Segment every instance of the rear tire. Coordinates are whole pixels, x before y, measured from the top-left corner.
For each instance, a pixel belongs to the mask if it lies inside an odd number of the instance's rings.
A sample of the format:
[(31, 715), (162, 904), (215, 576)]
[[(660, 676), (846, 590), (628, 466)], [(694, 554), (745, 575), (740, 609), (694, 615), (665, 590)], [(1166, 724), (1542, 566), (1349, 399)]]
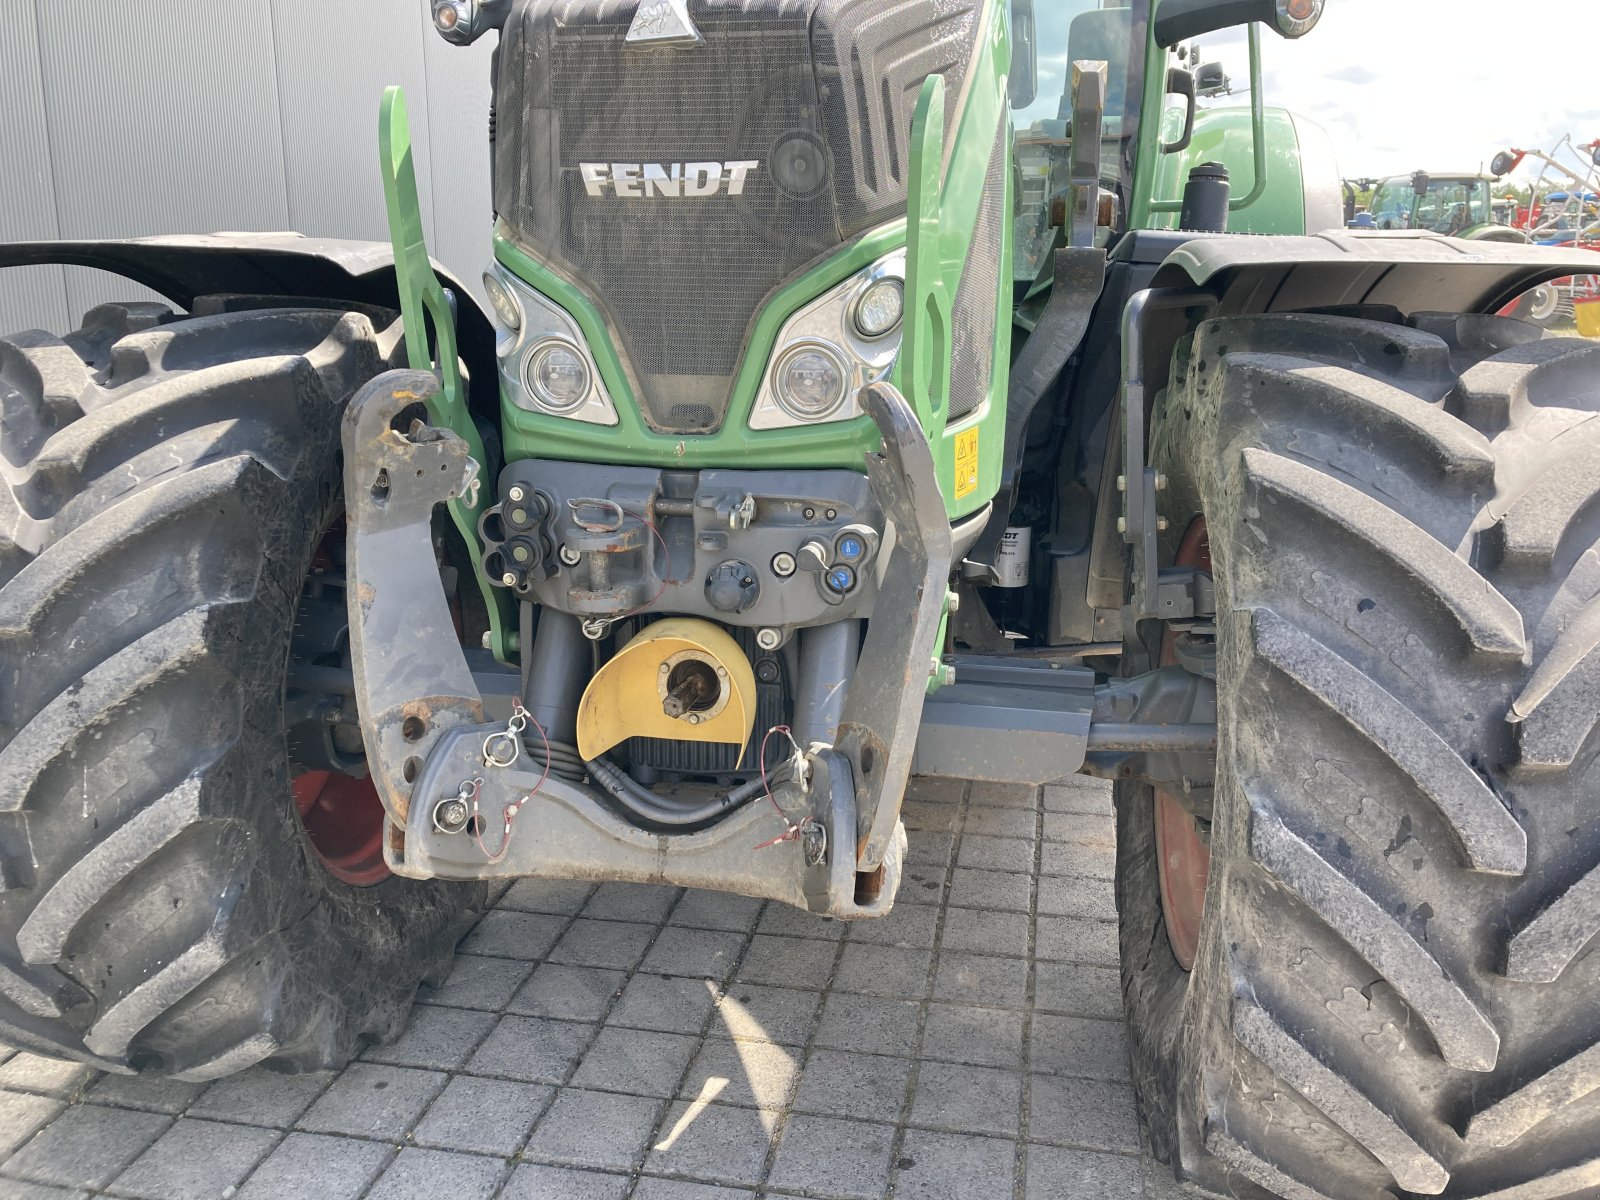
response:
[(340, 510), (339, 420), (350, 394), (387, 365), (397, 329), (375, 332), (370, 315), (315, 308), (263, 308), (260, 298), (202, 298), (186, 320), (157, 305), (104, 305), (66, 340), (34, 332), (0, 340), (0, 1039), (110, 1069), (209, 1079), (258, 1063), (285, 1071), (339, 1066), (365, 1043), (397, 1034), (420, 979), (441, 969), (482, 903), (482, 887), (395, 879), (357, 888), (330, 875), (308, 842), (293, 805), (283, 711), (285, 675), (302, 584), (320, 536)]
[(1493, 317), (1419, 316), (1410, 325), (1308, 313), (1208, 321), (1181, 352), (1155, 424), (1153, 463), (1166, 475), (1164, 563), (1193, 517), (1207, 519), (1216, 582), (1219, 737), (1204, 923), (1193, 973), (1177, 966), (1162, 925), (1148, 788), (1119, 788), (1119, 909), (1136, 1083), (1157, 1150), (1186, 1177), (1231, 1196), (1374, 1200), (1397, 1193), (1532, 1200), (1591, 1195), (1600, 1178), (1600, 880), (1600, 736), (1600, 346)]

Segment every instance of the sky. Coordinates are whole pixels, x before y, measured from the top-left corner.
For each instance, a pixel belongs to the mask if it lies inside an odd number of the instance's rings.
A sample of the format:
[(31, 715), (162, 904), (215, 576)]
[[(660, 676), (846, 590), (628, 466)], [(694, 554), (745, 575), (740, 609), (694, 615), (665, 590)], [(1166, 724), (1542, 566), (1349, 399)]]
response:
[[(1344, 177), (1486, 169), (1497, 150), (1509, 147), (1550, 149), (1565, 133), (1581, 144), (1600, 138), (1600, 93), (1594, 0), (1328, 0), (1322, 21), (1306, 38), (1291, 42), (1264, 31), (1265, 100), (1316, 120), (1330, 133)], [(1238, 87), (1247, 87), (1248, 63), (1242, 31), (1201, 38), (1204, 60), (1223, 60)], [(1525, 164), (1515, 177), (1523, 181), (1537, 168)]]

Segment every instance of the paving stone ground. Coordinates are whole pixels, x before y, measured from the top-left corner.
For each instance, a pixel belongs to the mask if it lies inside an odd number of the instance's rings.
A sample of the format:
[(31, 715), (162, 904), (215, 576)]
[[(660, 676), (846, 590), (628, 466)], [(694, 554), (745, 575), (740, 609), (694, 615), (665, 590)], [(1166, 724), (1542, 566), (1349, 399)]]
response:
[(1142, 1156), (1121, 1021), (1112, 890), (1113, 830), (1108, 788), (1088, 779), (1036, 789), (918, 780), (906, 804), (909, 862), (897, 909), (883, 922), (839, 924), (763, 901), (664, 887), (523, 881), (511, 886), (461, 947), (450, 979), (422, 993), (404, 1035), (341, 1072), (289, 1077), (256, 1070), (207, 1085), (125, 1078), (0, 1048), (0, 1198), (103, 1196), (163, 1200), (219, 1197), (396, 1200), (748, 1200), (756, 1196), (931, 1200), (1152, 1200), (1172, 1194), (1164, 1170)]

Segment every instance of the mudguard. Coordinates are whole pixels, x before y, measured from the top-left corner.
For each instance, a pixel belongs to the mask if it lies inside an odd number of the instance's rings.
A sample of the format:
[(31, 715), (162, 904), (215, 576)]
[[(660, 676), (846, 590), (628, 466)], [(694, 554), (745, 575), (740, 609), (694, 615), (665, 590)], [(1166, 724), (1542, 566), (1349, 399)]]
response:
[(1331, 232), (1307, 236), (1202, 237), (1187, 241), (1168, 254), (1151, 283), (1156, 288), (1199, 287), (1217, 298), (1216, 316), (1292, 311), (1337, 305), (1391, 305), (1403, 312), (1495, 312), (1529, 289), (1555, 278), (1594, 272), (1596, 260), (1591, 252), (1488, 241), (1469, 241), (1418, 231)]
[[(61, 264), (87, 267), (116, 274), (156, 291), (183, 309), (189, 309), (197, 296), (219, 293), (242, 293), (337, 301), (400, 310), (392, 247), (388, 243), (307, 237), (293, 232), (243, 233), (176, 235), (129, 239), (0, 243), (0, 267)], [(472, 378), (496, 381), (493, 323), (461, 281), (435, 263), (435, 272), (454, 296), (460, 353)], [(498, 391), (488, 386), (470, 398), (470, 406), (498, 427)]]

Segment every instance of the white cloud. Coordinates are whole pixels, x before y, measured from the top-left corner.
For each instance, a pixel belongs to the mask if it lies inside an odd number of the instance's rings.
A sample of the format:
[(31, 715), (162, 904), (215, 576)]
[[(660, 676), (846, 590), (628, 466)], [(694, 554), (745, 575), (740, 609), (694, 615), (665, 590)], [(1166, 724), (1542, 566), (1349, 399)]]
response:
[[(1333, 139), (1342, 173), (1350, 177), (1486, 168), (1496, 152), (1509, 146), (1548, 149), (1566, 133), (1582, 144), (1600, 137), (1600, 89), (1596, 82), (1592, 0), (1327, 0), (1325, 16), (1311, 35), (1292, 43), (1263, 32), (1266, 102), (1293, 110), (1321, 123)], [(1238, 87), (1249, 77), (1242, 35), (1231, 33), (1201, 39), (1205, 59), (1222, 59)]]

